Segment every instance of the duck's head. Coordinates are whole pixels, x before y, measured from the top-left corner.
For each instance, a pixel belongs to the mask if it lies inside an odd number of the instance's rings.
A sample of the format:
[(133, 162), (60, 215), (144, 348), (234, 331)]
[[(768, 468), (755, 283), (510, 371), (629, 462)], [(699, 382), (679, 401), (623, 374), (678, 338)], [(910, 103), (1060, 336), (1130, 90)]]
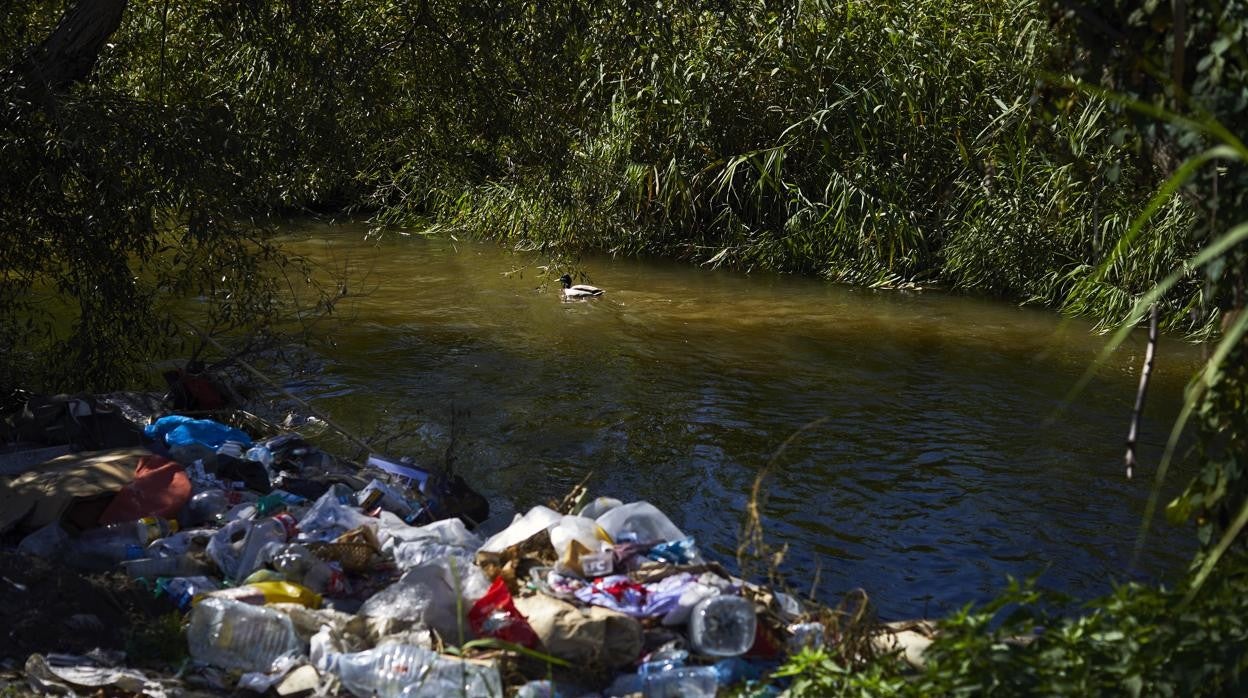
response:
[(560, 281), (562, 288), (567, 289), (571, 287), (572, 283), (572, 277), (568, 274), (564, 273), (560, 278)]

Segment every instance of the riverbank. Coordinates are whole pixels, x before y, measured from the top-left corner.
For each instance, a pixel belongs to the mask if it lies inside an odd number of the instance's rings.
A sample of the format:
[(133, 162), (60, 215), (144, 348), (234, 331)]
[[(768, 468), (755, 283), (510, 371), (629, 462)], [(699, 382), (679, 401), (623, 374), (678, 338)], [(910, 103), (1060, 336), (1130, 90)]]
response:
[[(664, 514), (650, 505), (590, 496), (584, 486), (511, 522), (485, 516), (443, 468), (370, 457), (363, 467), (329, 456), (289, 431), (248, 436), (265, 422), (241, 413), (219, 413), (225, 422), (150, 414), (146, 426), (128, 421), (156, 399), (117, 394), (66, 401), (29, 398), (25, 411), (4, 420), (45, 451), (71, 424), (80, 426), (66, 454), (42, 463), (21, 463), (33, 452), (8, 445), (1, 461), (12, 476), (0, 491), (4, 596), (0, 602), (10, 626), (0, 649), (0, 666), (40, 692), (97, 687), (117, 695), (161, 696), (189, 691), (230, 692), (236, 683), (283, 696), (338, 685), (358, 695), (382, 690), (380, 667), (353, 674), (345, 667), (400, 646), (435, 663), (470, 661), (474, 694), (502, 695), (502, 688), (553, 675), (562, 691), (579, 694), (613, 685), (604, 695), (632, 695), (655, 679), (705, 691), (763, 679), (798, 647), (859, 646), (868, 654), (902, 652), (917, 665), (933, 628), (879, 626), (860, 604), (833, 611), (737, 577), (698, 549)], [(248, 623), (288, 634), (279, 644), (303, 659), (277, 667), (273, 637), (242, 645), (231, 641), (229, 614), (256, 614)], [(287, 544), (256, 558), (254, 542), (274, 521), (285, 521)], [(78, 451), (124, 440), (141, 426), (145, 448)], [(145, 540), (114, 551), (113, 539), (139, 530)], [(121, 510), (150, 517), (99, 528)], [(320, 560), (291, 568), (281, 560), (310, 551)], [(415, 694), (440, 695), (441, 689), (425, 684)], [(58, 417), (47, 406), (60, 404), (66, 412)]]

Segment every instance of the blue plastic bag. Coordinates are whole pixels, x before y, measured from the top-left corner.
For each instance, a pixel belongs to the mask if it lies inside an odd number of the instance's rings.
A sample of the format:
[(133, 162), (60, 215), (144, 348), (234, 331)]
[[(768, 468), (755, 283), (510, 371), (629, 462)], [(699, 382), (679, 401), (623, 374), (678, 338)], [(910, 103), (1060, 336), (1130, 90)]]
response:
[(162, 418), (144, 428), (145, 436), (162, 443), (170, 448), (200, 445), (214, 451), (227, 441), (237, 442), (248, 448), (252, 443), (251, 436), (240, 430), (208, 419), (196, 419), (179, 415), (170, 415)]

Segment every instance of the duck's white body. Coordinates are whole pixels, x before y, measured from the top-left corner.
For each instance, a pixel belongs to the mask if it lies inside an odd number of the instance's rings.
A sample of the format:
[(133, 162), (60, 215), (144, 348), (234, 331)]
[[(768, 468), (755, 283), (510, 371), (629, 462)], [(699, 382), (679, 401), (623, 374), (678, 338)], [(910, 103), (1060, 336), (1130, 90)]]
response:
[(571, 276), (565, 274), (560, 280), (563, 287), (561, 290), (563, 300), (583, 300), (600, 296), (604, 294), (604, 290), (590, 285), (581, 284), (571, 285)]

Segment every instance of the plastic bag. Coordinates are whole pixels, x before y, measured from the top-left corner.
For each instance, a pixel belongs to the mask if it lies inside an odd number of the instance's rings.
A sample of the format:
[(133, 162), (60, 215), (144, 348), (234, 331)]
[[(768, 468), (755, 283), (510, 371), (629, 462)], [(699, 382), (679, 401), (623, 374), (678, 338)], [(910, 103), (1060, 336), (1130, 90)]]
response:
[(562, 520), (563, 516), (557, 512), (547, 507), (538, 505), (532, 509), (522, 517), (518, 517), (511, 525), (485, 542), (480, 548), (480, 552), (493, 553), (500, 553), (512, 546), (523, 542), (543, 531), (557, 524)]
[(407, 571), (398, 581), (373, 595), (359, 609), (358, 615), (377, 618), (385, 618), (422, 624), (437, 631), (441, 636), (457, 642), (462, 627), (456, 613), (457, 604), (456, 593), (444, 567), (433, 565), (425, 565)]
[(322, 495), (298, 523), (299, 540), (330, 541), (348, 531), (364, 526), (377, 527), (377, 520), (363, 514), (355, 508), (341, 503), (333, 489)]
[(642, 501), (627, 504), (611, 509), (597, 518), (595, 522), (616, 542), (662, 543), (682, 540), (688, 538), (663, 512), (647, 502)]
[(477, 601), (468, 612), (468, 620), (474, 632), (481, 636), (493, 637), (532, 648), (536, 647), (541, 643), (527, 620), (516, 607), (503, 579), (499, 576), (494, 582), (484, 596)]
[(244, 520), (234, 520), (216, 532), (209, 541), (205, 551), (217, 566), (225, 578), (232, 579), (236, 576), (246, 534), (251, 527), (253, 522)]

